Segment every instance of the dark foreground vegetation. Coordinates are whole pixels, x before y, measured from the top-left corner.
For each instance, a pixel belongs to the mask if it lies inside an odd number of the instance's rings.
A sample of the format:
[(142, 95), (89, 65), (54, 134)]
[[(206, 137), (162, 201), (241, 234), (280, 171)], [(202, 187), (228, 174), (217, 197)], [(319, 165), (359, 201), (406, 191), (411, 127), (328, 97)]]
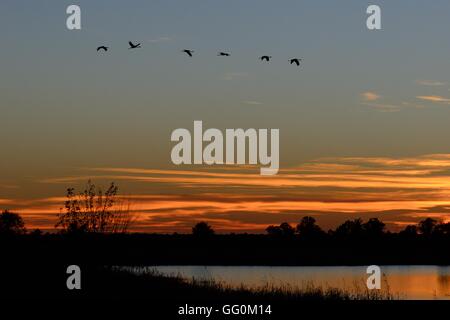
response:
[(295, 301), (311, 300), (328, 301), (361, 300), (392, 300), (398, 298), (387, 290), (369, 290), (363, 285), (344, 290), (336, 288), (317, 286), (311, 283), (300, 288), (284, 287), (277, 287), (268, 285), (257, 288), (249, 288), (244, 286), (232, 287), (226, 284), (208, 280), (184, 279), (178, 276), (167, 276), (154, 271), (148, 271), (138, 274), (117, 268), (102, 268), (92, 272), (91, 276), (95, 276), (97, 285), (91, 288), (91, 292), (94, 296), (105, 295), (116, 298), (149, 297), (165, 300), (200, 302), (231, 301), (231, 300), (260, 302)]
[[(15, 231), (0, 233), (0, 242), (4, 263), (14, 263), (23, 259), (33, 262), (59, 261), (70, 262), (87, 262), (97, 265), (372, 265), (450, 265), (450, 234), (434, 219), (426, 219), (417, 226), (410, 226), (400, 233), (386, 232), (381, 226), (377, 231), (368, 229), (368, 224), (382, 226), (382, 222), (372, 219), (365, 223), (358, 219), (346, 222), (333, 231), (323, 232), (315, 223), (313, 218), (305, 217), (296, 229), (266, 234), (214, 234), (212, 229), (204, 223), (200, 223), (195, 226), (192, 234), (178, 234), (166, 235), (162, 234), (71, 232), (50, 233)], [(287, 224), (283, 224), (278, 228), (285, 230)], [(305, 220), (309, 226), (305, 227)]]
[(57, 260), (78, 260), (94, 262), (95, 264), (120, 265), (367, 265), (371, 264), (388, 265), (450, 265), (450, 240), (446, 237), (421, 237), (406, 239), (396, 234), (390, 234), (378, 239), (366, 238), (353, 238), (337, 239), (332, 237), (314, 241), (307, 240), (300, 237), (284, 238), (277, 238), (264, 235), (217, 235), (207, 238), (200, 238), (190, 235), (115, 234), (69, 235), (52, 234), (38, 235), (31, 234), (11, 237), (0, 237), (3, 263), (24, 259), (39, 262)]
[[(378, 237), (356, 236), (340, 237), (328, 234), (319, 239), (304, 238), (300, 235), (283, 236), (238, 234), (234, 235), (161, 235), (124, 233), (118, 234), (103, 234), (99, 233), (75, 234), (66, 233), (54, 234), (27, 233), (0, 236), (1, 255), (0, 274), (2, 283), (1, 290), (3, 294), (22, 296), (36, 294), (40, 297), (71, 294), (66, 287), (66, 268), (70, 265), (80, 265), (83, 275), (83, 295), (89, 295), (93, 292), (103, 295), (115, 292), (109, 289), (108, 284), (122, 288), (125, 292), (144, 290), (151, 290), (145, 286), (155, 280), (163, 286), (171, 284), (170, 279), (161, 279), (148, 276), (140, 277), (128, 274), (116, 273), (103, 267), (108, 266), (173, 265), (370, 265), (408, 265), (419, 264), (450, 265), (449, 236), (441, 234), (419, 235), (407, 237), (397, 233), (384, 233)], [(191, 285), (175, 282), (179, 289), (184, 293)], [(207, 292), (210, 288), (194, 286), (198, 293)], [(226, 294), (230, 290), (217, 290), (218, 295)], [(246, 295), (246, 289), (238, 294)]]
[(68, 298), (91, 299), (103, 298), (112, 299), (150, 299), (154, 301), (181, 303), (214, 303), (222, 301), (265, 303), (308, 301), (394, 300), (401, 298), (390, 293), (388, 286), (383, 286), (383, 290), (368, 290), (362, 282), (347, 289), (317, 286), (313, 283), (309, 283), (302, 287), (294, 287), (288, 286), (282, 287), (267, 285), (257, 288), (250, 288), (243, 285), (239, 287), (233, 287), (226, 284), (208, 280), (185, 279), (181, 277), (172, 275), (165, 275), (152, 271), (136, 273), (116, 267), (96, 266), (89, 264), (81, 265), (82, 275), (81, 290), (68, 290), (66, 286), (66, 280), (68, 276), (65, 272), (67, 265), (56, 263), (51, 265), (43, 264), (32, 266), (15, 266), (14, 270), (1, 267), (2, 277), (4, 276), (0, 290), (0, 296), (11, 298), (31, 298), (36, 299), (49, 298), (64, 299)]

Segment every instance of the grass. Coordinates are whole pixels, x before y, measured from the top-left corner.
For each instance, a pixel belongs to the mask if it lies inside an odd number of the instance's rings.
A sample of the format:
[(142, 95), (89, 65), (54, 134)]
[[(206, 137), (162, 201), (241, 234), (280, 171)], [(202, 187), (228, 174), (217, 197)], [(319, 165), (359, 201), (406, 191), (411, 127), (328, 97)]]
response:
[(384, 285), (381, 290), (370, 290), (363, 284), (355, 283), (349, 288), (344, 289), (325, 286), (318, 286), (311, 282), (306, 283), (301, 288), (287, 284), (278, 286), (268, 283), (257, 288), (249, 287), (243, 284), (236, 287), (219, 281), (198, 279), (193, 278), (189, 279), (184, 278), (179, 275), (166, 275), (154, 270), (148, 270), (136, 272), (132, 268), (112, 267), (103, 270), (100, 274), (114, 282), (116, 287), (127, 292), (133, 291), (139, 293), (143, 297), (157, 293), (157, 299), (170, 299), (204, 301), (220, 301), (229, 299), (251, 301), (274, 301), (287, 302), (307, 300), (327, 301), (382, 300), (396, 300), (400, 297), (391, 293), (386, 277), (383, 278)]

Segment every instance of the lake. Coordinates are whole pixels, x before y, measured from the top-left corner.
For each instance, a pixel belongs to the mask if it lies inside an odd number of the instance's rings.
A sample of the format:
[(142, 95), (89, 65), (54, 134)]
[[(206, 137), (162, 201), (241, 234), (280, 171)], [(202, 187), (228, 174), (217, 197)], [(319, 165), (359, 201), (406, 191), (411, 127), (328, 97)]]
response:
[[(133, 268), (137, 273), (146, 270), (155, 270), (167, 275), (178, 275), (188, 279), (210, 279), (234, 286), (244, 285), (251, 288), (261, 287), (267, 284), (277, 286), (288, 286), (301, 288), (309, 285), (347, 289), (354, 289), (356, 284), (365, 289), (367, 276), (365, 266), (321, 266), (313, 267), (295, 266), (291, 267), (249, 266), (153, 266), (149, 267)], [(386, 279), (389, 286), (389, 290), (392, 294), (399, 295), (400, 299), (450, 299), (450, 266), (380, 266), (383, 274), (382, 286), (386, 286), (384, 279)]]

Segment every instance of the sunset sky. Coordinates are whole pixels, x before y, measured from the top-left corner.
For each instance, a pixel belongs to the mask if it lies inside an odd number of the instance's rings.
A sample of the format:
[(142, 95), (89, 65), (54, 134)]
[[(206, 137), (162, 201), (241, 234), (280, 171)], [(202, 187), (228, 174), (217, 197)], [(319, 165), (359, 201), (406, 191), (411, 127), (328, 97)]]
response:
[[(204, 219), (220, 232), (264, 232), (265, 226), (286, 221), (294, 224), (306, 215), (313, 215), (324, 229), (333, 228), (346, 219), (380, 217), (393, 231), (429, 216), (450, 222), (450, 81), (449, 0), (375, 1), (382, 9), (382, 31), (368, 31), (365, 22), (367, 5), (376, 3), (357, 0), (341, 1), (295, 1), (237, 0), (225, 1), (84, 1), (31, 1), (3, 0), (0, 4), (0, 73), (0, 209), (10, 209), (22, 214), (29, 228), (53, 229), (67, 187), (83, 188), (88, 179), (105, 188), (114, 180), (137, 214), (133, 230), (152, 232), (189, 232), (194, 223)], [(280, 128), (280, 172), (275, 176), (259, 176), (259, 166), (174, 166), (170, 160), (171, 132), (177, 128), (193, 129), (193, 120), (202, 120), (204, 128)], [(66, 6), (77, 3), (82, 9), (82, 31), (66, 30)], [(289, 65), (288, 59), (297, 57), (305, 59), (301, 68)], [(142, 43), (142, 49), (128, 50), (129, 40)], [(110, 52), (98, 54), (95, 49), (100, 45), (110, 46)], [(274, 60), (266, 64), (257, 59), (262, 55), (272, 55)], [(217, 57), (218, 50), (232, 52), (230, 57)], [(194, 49), (193, 59), (182, 53), (182, 49)]]

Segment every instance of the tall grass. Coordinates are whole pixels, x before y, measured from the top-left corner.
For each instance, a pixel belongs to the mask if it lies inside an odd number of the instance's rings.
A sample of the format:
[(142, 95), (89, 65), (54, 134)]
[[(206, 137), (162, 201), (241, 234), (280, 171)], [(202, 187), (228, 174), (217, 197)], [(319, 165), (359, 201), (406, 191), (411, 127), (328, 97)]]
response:
[(154, 269), (144, 269), (129, 267), (115, 267), (113, 270), (120, 273), (124, 272), (137, 277), (144, 283), (147, 281), (152, 282), (158, 281), (159, 283), (166, 282), (172, 289), (177, 287), (183, 290), (189, 289), (192, 292), (218, 296), (229, 296), (235, 298), (251, 297), (257, 299), (296, 300), (334, 300), (338, 301), (345, 300), (396, 300), (400, 299), (400, 295), (391, 293), (387, 278), (384, 274), (382, 289), (376, 290), (369, 290), (362, 280), (344, 288), (338, 288), (325, 285), (317, 285), (312, 281), (305, 282), (302, 286), (298, 286), (289, 284), (277, 284), (269, 283), (256, 287), (241, 284), (237, 286), (228, 284), (226, 282), (209, 279), (185, 278), (180, 274), (164, 274)]

